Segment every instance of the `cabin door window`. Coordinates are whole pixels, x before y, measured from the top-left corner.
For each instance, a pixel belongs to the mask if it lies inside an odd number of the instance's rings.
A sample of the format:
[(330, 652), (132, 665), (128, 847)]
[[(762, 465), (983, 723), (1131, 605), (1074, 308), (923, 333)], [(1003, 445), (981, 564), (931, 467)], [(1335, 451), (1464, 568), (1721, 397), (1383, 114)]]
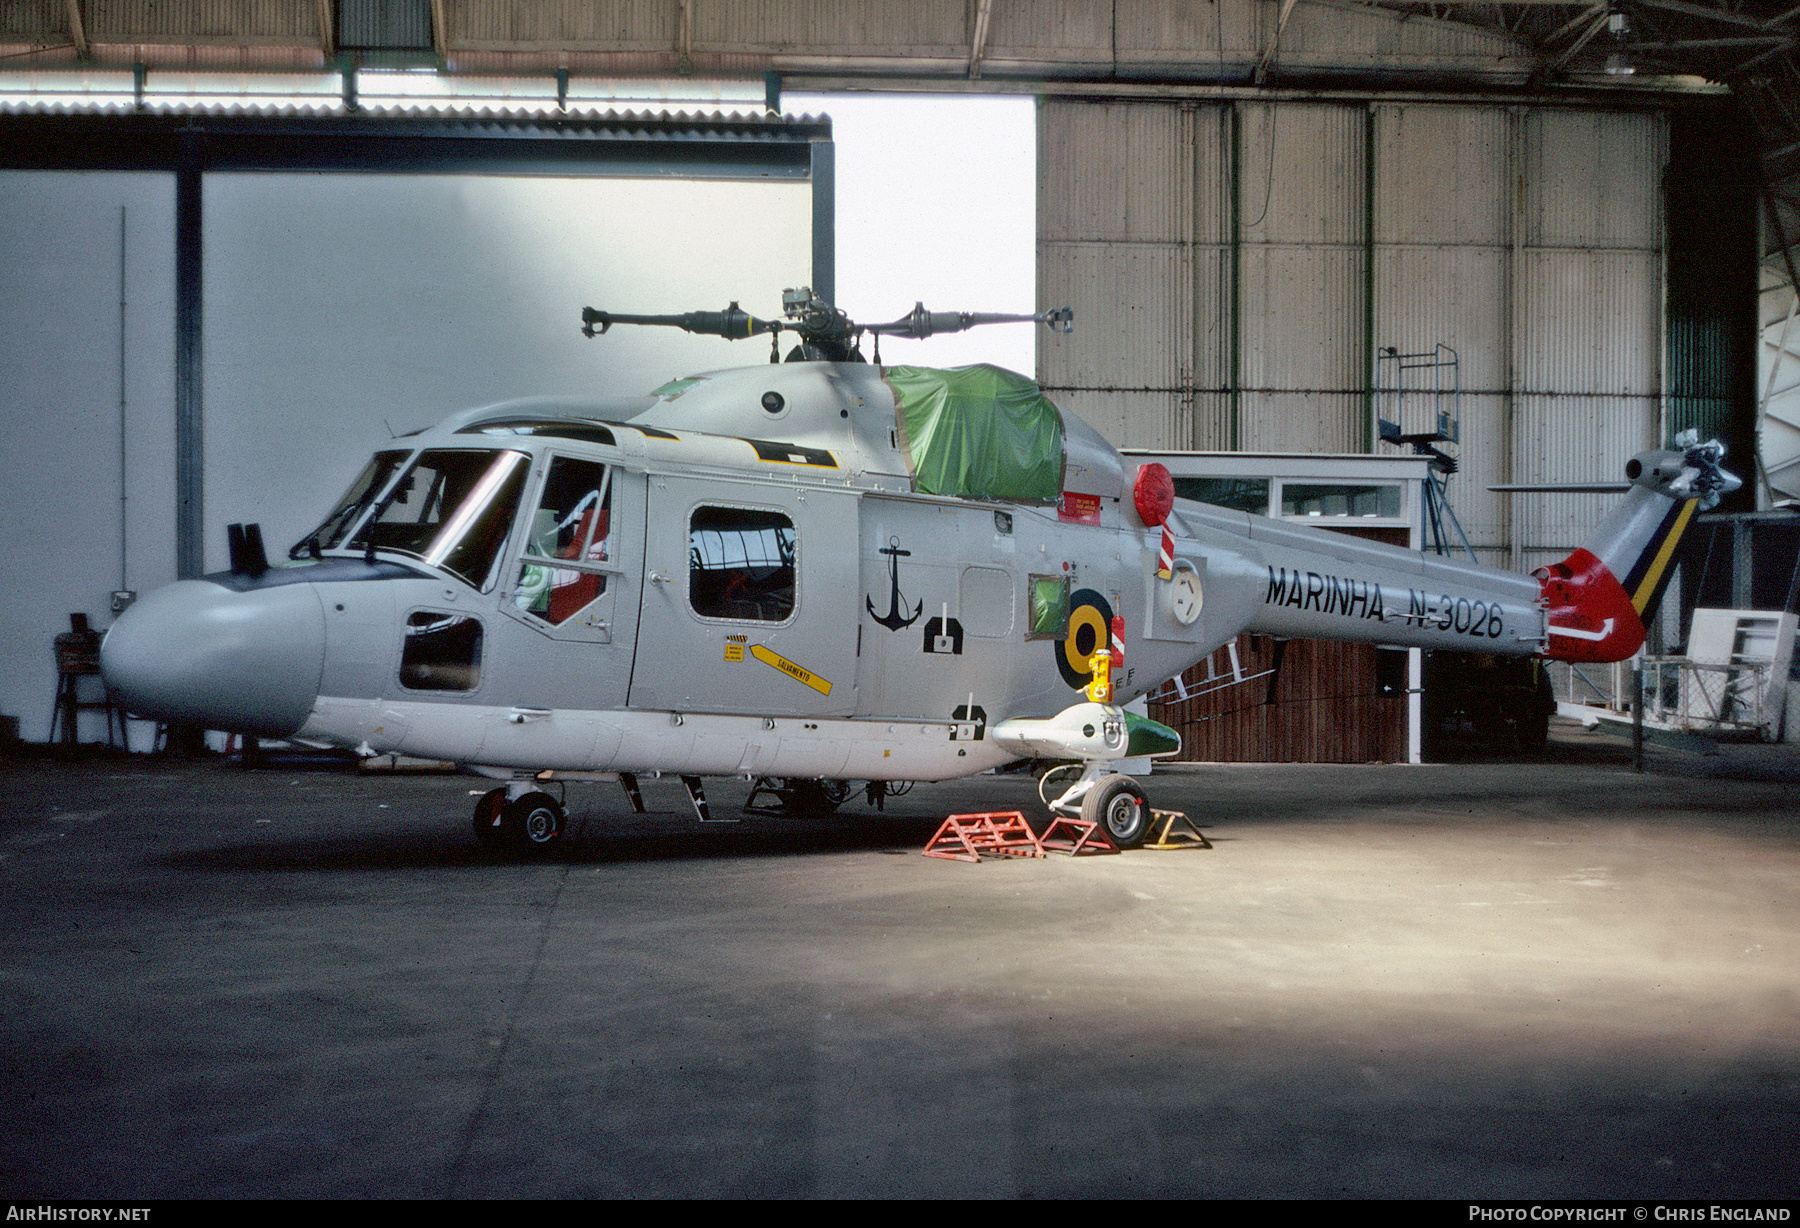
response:
[(552, 457), (537, 506), (528, 527), (512, 600), (517, 608), (555, 626), (563, 625), (587, 609), (608, 590), (609, 573), (614, 571), (612, 537), (612, 495), (609, 468), (596, 462), (558, 456)]
[(796, 533), (793, 521), (782, 512), (734, 507), (701, 506), (692, 512), (688, 544), (690, 605), (695, 613), (705, 618), (775, 623), (786, 623), (794, 614), (796, 599)]

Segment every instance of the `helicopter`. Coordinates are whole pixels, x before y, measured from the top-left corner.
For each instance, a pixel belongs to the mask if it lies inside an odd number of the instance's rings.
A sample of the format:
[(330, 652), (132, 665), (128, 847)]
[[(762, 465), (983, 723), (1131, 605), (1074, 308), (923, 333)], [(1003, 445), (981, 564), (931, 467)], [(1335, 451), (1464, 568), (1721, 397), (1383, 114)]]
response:
[(770, 363), (680, 376), (638, 397), (522, 399), (463, 411), (379, 449), (322, 521), (272, 566), (256, 524), (228, 526), (230, 569), (168, 586), (130, 607), (104, 637), (101, 672), (130, 712), (254, 736), (444, 760), (497, 783), (477, 801), (471, 826), (486, 845), (541, 850), (565, 838), (568, 814), (551, 781), (616, 780), (641, 812), (641, 775), (677, 775), (704, 820), (706, 777), (755, 779), (793, 812), (830, 811), (860, 783), (873, 803), (908, 782), (949, 780), (1033, 759), (1071, 765), (1051, 810), (1096, 824), (1121, 848), (1143, 842), (1153, 813), (1124, 761), (1177, 753), (1176, 731), (1123, 707), (1245, 632), (1590, 662), (1623, 660), (1637, 651), (1691, 515), (1741, 483), (1721, 467), (1723, 446), (1690, 438), (1630, 460), (1624, 499), (1568, 559), (1525, 576), (1177, 498), (1162, 465), (1135, 464), (1026, 377), (988, 364), (947, 369), (881, 364), (879, 343), (1016, 321), (1072, 329), (1069, 308), (1019, 315), (915, 311), (889, 323), (860, 324), (804, 287), (784, 292), (782, 317), (756, 317), (738, 307), (658, 316), (583, 310), (582, 332), (597, 339), (619, 325), (670, 327), (731, 340), (768, 336)]

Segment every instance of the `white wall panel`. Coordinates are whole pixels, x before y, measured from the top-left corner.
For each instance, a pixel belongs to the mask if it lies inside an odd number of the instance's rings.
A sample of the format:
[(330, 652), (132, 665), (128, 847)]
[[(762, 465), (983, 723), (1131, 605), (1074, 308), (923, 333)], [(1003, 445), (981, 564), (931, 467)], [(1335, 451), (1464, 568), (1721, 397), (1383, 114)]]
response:
[(1530, 250), (1525, 254), (1520, 286), (1524, 298), (1522, 379), (1527, 390), (1642, 396), (1654, 396), (1661, 385), (1661, 253), (1653, 250)]
[(1136, 65), (1163, 65), (1178, 74), (1183, 68), (1213, 70), (1221, 58), (1236, 62), (1253, 55), (1261, 45), (1263, 14), (1268, 6), (1255, 0), (1218, 0), (1214, 3), (1198, 4), (1177, 0), (1153, 0), (1149, 2), (1115, 6), (1115, 35), (1120, 62)]
[[(1625, 461), (1638, 451), (1655, 445), (1651, 429), (1655, 421), (1655, 398), (1585, 398), (1536, 395), (1522, 398), (1517, 411), (1517, 442), (1523, 471), (1546, 483), (1620, 479)], [(1534, 494), (1521, 499), (1517, 508), (1523, 545), (1528, 549), (1566, 549), (1582, 541), (1618, 499), (1616, 495), (1574, 494)]]
[(1382, 244), (1423, 244), (1457, 246), (1503, 246), (1509, 243), (1511, 206), (1508, 167), (1509, 115), (1496, 107), (1383, 105), (1376, 108), (1376, 240)]
[[(8, 514), (0, 518), (0, 558), (5, 560), (0, 597), (0, 714), (20, 718), (23, 737), (46, 738), (55, 692), (52, 639), (67, 629), (69, 612), (86, 612), (97, 630), (110, 625), (110, 592), (119, 587), (147, 592), (175, 579), (174, 410), (174, 191), (172, 175), (4, 172), (0, 174), (0, 391), (0, 456), (6, 457)], [(101, 719), (91, 713), (81, 722), (84, 741), (104, 736)], [(125, 210), (124, 320), (121, 338), (121, 207)], [(94, 680), (87, 680), (83, 698), (99, 697)], [(123, 489), (121, 485), (121, 418), (124, 423)], [(121, 406), (121, 341), (124, 364)]]
[(1526, 171), (1527, 244), (1531, 246), (1656, 249), (1661, 246), (1661, 171), (1667, 156), (1666, 124), (1660, 116), (1614, 112), (1541, 110), (1530, 112), (1527, 121), (1528, 164)]
[[(736, 54), (754, 52), (826, 55), (863, 54), (885, 56), (967, 56), (967, 11), (961, 0), (920, 0), (908, 3), (844, 3), (839, 0), (733, 0), (729, 3), (710, 3), (700, 0), (691, 6), (694, 50)], [(672, 1), (665, 6), (672, 12), (678, 8)]]
[(1303, 104), (1251, 105), (1240, 106), (1241, 122), (1240, 222), (1245, 243), (1361, 244), (1364, 239), (1364, 198), (1365, 108), (1358, 106), (1319, 106)]
[(204, 42), (210, 40), (235, 44), (317, 42), (319, 35), (317, 5), (289, 0), (111, 0), (98, 4), (84, 3), (84, 22), (89, 38), (95, 42), (184, 41)]
[(1241, 394), (1242, 441), (1239, 450), (1260, 452), (1339, 453), (1360, 451), (1363, 405), (1361, 394), (1256, 389)]
[(1376, 249), (1376, 322), (1373, 339), (1378, 347), (1393, 347), (1403, 354), (1424, 353), (1443, 343), (1457, 351), (1461, 386), (1470, 391), (1504, 389), (1508, 378), (1507, 315), (1508, 254), (1504, 246), (1381, 246)]
[[(1466, 25), (1349, 6), (1303, 3), (1296, 5), (1280, 44), (1280, 60), (1287, 65), (1332, 63), (1348, 54), (1383, 65), (1456, 65), (1473, 71), (1529, 71), (1529, 66), (1519, 57), (1517, 43)], [(1280, 5), (1261, 4), (1267, 23), (1274, 21)]]
[(458, 0), (443, 6), (451, 45), (463, 48), (500, 48), (512, 46), (609, 47), (630, 51), (670, 50), (677, 40), (678, 6), (662, 0), (634, 0), (605, 4), (521, 4), (503, 0)]
[(1247, 245), (1242, 252), (1242, 382), (1246, 387), (1356, 392), (1360, 398), (1365, 381), (1362, 314), (1364, 254), (1359, 247)]
[(1113, 8), (1096, 5), (1086, 0), (1036, 0), (1028, 4), (999, 3), (992, 6), (988, 50), (989, 58), (1081, 62), (1109, 58), (1112, 46)]
[(1189, 331), (1181, 302), (1185, 280), (1180, 249), (1172, 245), (1047, 244), (1040, 260), (1039, 298), (1046, 303), (1063, 303), (1076, 295), (1092, 304), (1088, 312), (1077, 311), (1075, 332), (1039, 349), (1046, 384), (1104, 387), (1170, 387), (1181, 377), (1183, 342)]
[(1472, 544), (1503, 553), (1508, 546), (1510, 534), (1509, 501), (1538, 497), (1489, 491), (1489, 486), (1508, 482), (1512, 441), (1508, 433), (1509, 405), (1503, 393), (1466, 393), (1461, 400), (1460, 443), (1446, 449), (1458, 457), (1458, 471), (1450, 480), (1447, 493), (1455, 513)]
[(1151, 449), (1186, 449), (1192, 447), (1193, 421), (1196, 412), (1204, 413), (1179, 393), (1164, 390), (1144, 391), (1122, 390), (1064, 392), (1052, 389), (1051, 397), (1059, 407), (1076, 414), (1117, 446)]
[(1186, 184), (1192, 155), (1181, 111), (1175, 106), (1121, 103), (1075, 104), (1057, 107), (1060, 123), (1041, 134), (1039, 157), (1040, 233), (1064, 239), (1103, 240), (1118, 242), (1177, 242), (1187, 233)]

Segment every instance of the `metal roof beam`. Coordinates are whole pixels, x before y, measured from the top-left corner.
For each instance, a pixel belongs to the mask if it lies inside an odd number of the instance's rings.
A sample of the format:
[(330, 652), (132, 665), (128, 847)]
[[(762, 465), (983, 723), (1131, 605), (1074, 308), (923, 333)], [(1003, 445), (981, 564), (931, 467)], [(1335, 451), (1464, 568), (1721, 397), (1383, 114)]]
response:
[(431, 0), (430, 4), (433, 48), (434, 53), (440, 62), (448, 58), (447, 14), (445, 0)]
[(1548, 62), (1547, 69), (1552, 72), (1560, 69), (1582, 51), (1585, 46), (1608, 24), (1609, 10), (1603, 6), (1598, 6), (1595, 11), (1588, 15), (1589, 24), (1579, 37), (1553, 59)]
[(1646, 53), (1675, 50), (1701, 50), (1752, 47), (1790, 47), (1795, 45), (1796, 39), (1790, 35), (1771, 35), (1756, 36), (1638, 41), (1619, 45), (1619, 50), (1629, 53)]
[(1733, 76), (1739, 76), (1759, 64), (1773, 57), (1781, 55), (1787, 48), (1783, 45), (1778, 45), (1769, 48), (1740, 62), (1728, 72)]
[(970, 45), (968, 68), (969, 79), (978, 79), (981, 74), (981, 63), (988, 41), (992, 8), (992, 0), (977, 0)]
[(72, 45), (78, 57), (86, 60), (90, 55), (90, 47), (85, 30), (85, 25), (81, 9), (80, 0), (65, 0)]
[(1703, 20), (1714, 21), (1757, 29), (1770, 29), (1772, 22), (1762, 18), (1689, 2), (1685, 0), (1632, 0), (1638, 6), (1677, 13)]
[(1603, 18), (1609, 13), (1609, 6), (1604, 0), (1600, 2), (1592, 4), (1549, 35), (1544, 41), (1548, 45), (1552, 45), (1584, 26), (1589, 27), (1583, 41), (1594, 33), (1593, 24), (1596, 18)]
[(1265, 77), (1267, 70), (1275, 55), (1281, 35), (1298, 0), (1283, 0), (1274, 29), (1253, 70), (1252, 79), (1256, 84), (1261, 84)]

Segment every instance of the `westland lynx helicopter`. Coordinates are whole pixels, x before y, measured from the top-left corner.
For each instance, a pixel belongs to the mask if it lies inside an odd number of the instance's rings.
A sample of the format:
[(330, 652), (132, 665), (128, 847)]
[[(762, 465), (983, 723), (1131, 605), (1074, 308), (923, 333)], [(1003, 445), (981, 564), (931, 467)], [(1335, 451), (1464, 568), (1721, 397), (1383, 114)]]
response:
[(860, 325), (804, 289), (784, 295), (784, 320), (758, 319), (737, 308), (659, 317), (584, 311), (590, 338), (618, 324), (661, 325), (731, 339), (796, 336), (786, 363), (689, 375), (629, 400), (522, 400), (463, 412), (379, 451), (320, 525), (270, 567), (256, 526), (231, 526), (231, 569), (164, 588), (127, 611), (104, 640), (103, 675), (132, 711), (213, 729), (451, 761), (500, 783), (477, 803), (473, 826), (484, 842), (531, 849), (563, 837), (565, 807), (545, 789), (547, 779), (618, 779), (637, 804), (639, 773), (678, 774), (705, 819), (704, 776), (768, 779), (794, 809), (830, 809), (862, 781), (875, 801), (895, 782), (954, 779), (1032, 757), (1080, 765), (1052, 808), (1097, 822), (1123, 847), (1144, 839), (1150, 807), (1120, 761), (1179, 749), (1174, 731), (1120, 707), (1246, 632), (1597, 662), (1634, 654), (1692, 512), (1737, 486), (1715, 442), (1641, 454), (1627, 464), (1628, 493), (1584, 548), (1528, 577), (1177, 499), (1161, 465), (1131, 465), (1086, 423), (1054, 406), (1029, 379), (988, 365), (949, 370), (880, 365), (881, 336), (921, 338), (987, 323), (1034, 320), (1066, 332), (1068, 309), (1016, 316), (915, 312), (890, 324)]

